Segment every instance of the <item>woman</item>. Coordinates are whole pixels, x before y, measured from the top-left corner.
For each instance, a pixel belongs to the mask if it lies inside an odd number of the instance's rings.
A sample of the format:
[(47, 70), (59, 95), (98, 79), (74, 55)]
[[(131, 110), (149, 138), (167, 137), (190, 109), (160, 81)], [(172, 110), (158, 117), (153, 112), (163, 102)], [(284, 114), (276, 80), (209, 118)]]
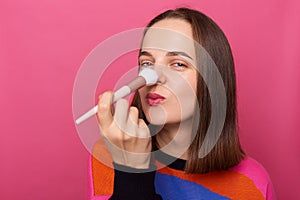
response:
[[(128, 109), (128, 102), (124, 99), (117, 101), (114, 116), (111, 110), (111, 105), (113, 93), (109, 91), (99, 96), (98, 115), (100, 129), (104, 139), (95, 145), (93, 153), (96, 158), (92, 159), (93, 198), (108, 199), (194, 199), (274, 199), (271, 183), (267, 173), (262, 166), (253, 159), (245, 155), (240, 145), (237, 130), (236, 95), (236, 84), (233, 57), (227, 39), (221, 30), (210, 18), (195, 10), (184, 8), (179, 8), (175, 10), (169, 10), (159, 15), (149, 22), (145, 31), (139, 55), (139, 61), (140, 69), (147, 67), (154, 69), (160, 75), (156, 85), (142, 87), (135, 94), (132, 104)], [(102, 156), (106, 153), (110, 154), (114, 169), (104, 165), (96, 159), (98, 154)], [(225, 89), (225, 105), (219, 98), (216, 104), (214, 96), (222, 92), (222, 87), (218, 87), (218, 74), (222, 79), (222, 85)], [(218, 132), (216, 126), (210, 129), (212, 122), (222, 126), (222, 130)], [(203, 50), (197, 47), (196, 42), (200, 44), (210, 56), (206, 56)], [(212, 71), (213, 66), (217, 66), (218, 73)], [(218, 117), (214, 119), (214, 108), (218, 113)], [(210, 87), (211, 83), (215, 83), (212, 91)]]

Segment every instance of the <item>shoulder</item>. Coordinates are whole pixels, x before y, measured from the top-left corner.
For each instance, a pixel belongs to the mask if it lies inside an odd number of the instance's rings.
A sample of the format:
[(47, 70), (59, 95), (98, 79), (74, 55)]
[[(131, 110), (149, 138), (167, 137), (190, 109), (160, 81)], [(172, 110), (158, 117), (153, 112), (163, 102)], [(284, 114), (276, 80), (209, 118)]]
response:
[(237, 165), (231, 168), (231, 170), (236, 171), (245, 175), (248, 175), (251, 179), (251, 177), (263, 181), (268, 181), (269, 177), (267, 172), (261, 163), (260, 163), (251, 157), (247, 156)]
[(247, 156), (237, 165), (231, 168), (230, 169), (230, 170), (235, 171), (246, 176), (253, 181), (257, 188), (262, 192), (266, 199), (275, 199), (273, 188), (270, 178), (268, 173), (261, 163), (251, 157)]

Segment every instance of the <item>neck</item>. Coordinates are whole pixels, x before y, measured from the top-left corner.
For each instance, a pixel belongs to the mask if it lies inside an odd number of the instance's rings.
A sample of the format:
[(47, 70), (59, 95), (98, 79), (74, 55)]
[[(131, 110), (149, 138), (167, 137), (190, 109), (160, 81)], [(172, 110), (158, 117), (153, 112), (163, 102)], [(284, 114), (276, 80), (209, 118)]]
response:
[(156, 141), (159, 149), (160, 149), (164, 152), (172, 156), (186, 160), (188, 159), (188, 149), (191, 143), (192, 139), (192, 118), (188, 119), (180, 122), (181, 123), (165, 124), (164, 126), (158, 133), (156, 136)]

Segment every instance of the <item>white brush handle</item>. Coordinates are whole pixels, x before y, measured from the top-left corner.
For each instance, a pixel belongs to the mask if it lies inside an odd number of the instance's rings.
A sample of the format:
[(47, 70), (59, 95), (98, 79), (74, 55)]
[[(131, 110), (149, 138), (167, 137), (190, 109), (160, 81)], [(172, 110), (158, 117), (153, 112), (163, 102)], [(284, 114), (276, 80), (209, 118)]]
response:
[[(120, 99), (121, 98), (122, 98), (130, 94), (131, 92), (130, 88), (126, 85), (125, 85), (114, 93), (113, 102), (113, 103)], [(76, 120), (76, 124), (79, 124), (89, 118), (97, 113), (98, 109), (98, 105), (97, 105), (91, 109)]]
[(91, 109), (80, 117), (75, 121), (77, 125), (78, 124), (79, 124), (86, 120), (97, 113), (98, 107), (98, 105), (97, 105)]
[[(158, 76), (155, 71), (147, 68), (146, 68), (140, 72), (138, 77), (136, 78), (128, 84), (122, 87), (115, 92), (113, 98), (113, 103), (120, 99), (121, 98), (125, 97), (139, 88), (145, 85), (152, 85), (156, 83), (158, 78)], [(79, 124), (86, 120), (97, 113), (98, 109), (98, 105), (97, 105), (91, 109), (87, 112), (81, 116), (75, 121), (77, 123), (75, 124)]]

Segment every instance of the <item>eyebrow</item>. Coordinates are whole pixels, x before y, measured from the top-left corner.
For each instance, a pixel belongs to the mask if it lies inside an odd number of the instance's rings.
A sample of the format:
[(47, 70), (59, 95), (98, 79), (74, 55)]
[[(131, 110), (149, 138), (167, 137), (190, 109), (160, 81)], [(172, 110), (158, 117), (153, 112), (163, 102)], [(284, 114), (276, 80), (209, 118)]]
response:
[(154, 57), (152, 55), (152, 54), (146, 51), (142, 51), (139, 53), (139, 57), (144, 56)]
[[(188, 58), (192, 60), (193, 60), (192, 57), (187, 54), (187, 53), (179, 51), (171, 51), (173, 52), (169, 52), (165, 55), (168, 56), (183, 56)], [(152, 57), (154, 56), (150, 53), (146, 51), (142, 51), (139, 53), (139, 57), (142, 56), (147, 56)]]
[(193, 60), (191, 56), (190, 56), (186, 53), (185, 52), (173, 51), (174, 52), (169, 52), (165, 55), (170, 56), (178, 56), (179, 55), (190, 58), (192, 60)]

